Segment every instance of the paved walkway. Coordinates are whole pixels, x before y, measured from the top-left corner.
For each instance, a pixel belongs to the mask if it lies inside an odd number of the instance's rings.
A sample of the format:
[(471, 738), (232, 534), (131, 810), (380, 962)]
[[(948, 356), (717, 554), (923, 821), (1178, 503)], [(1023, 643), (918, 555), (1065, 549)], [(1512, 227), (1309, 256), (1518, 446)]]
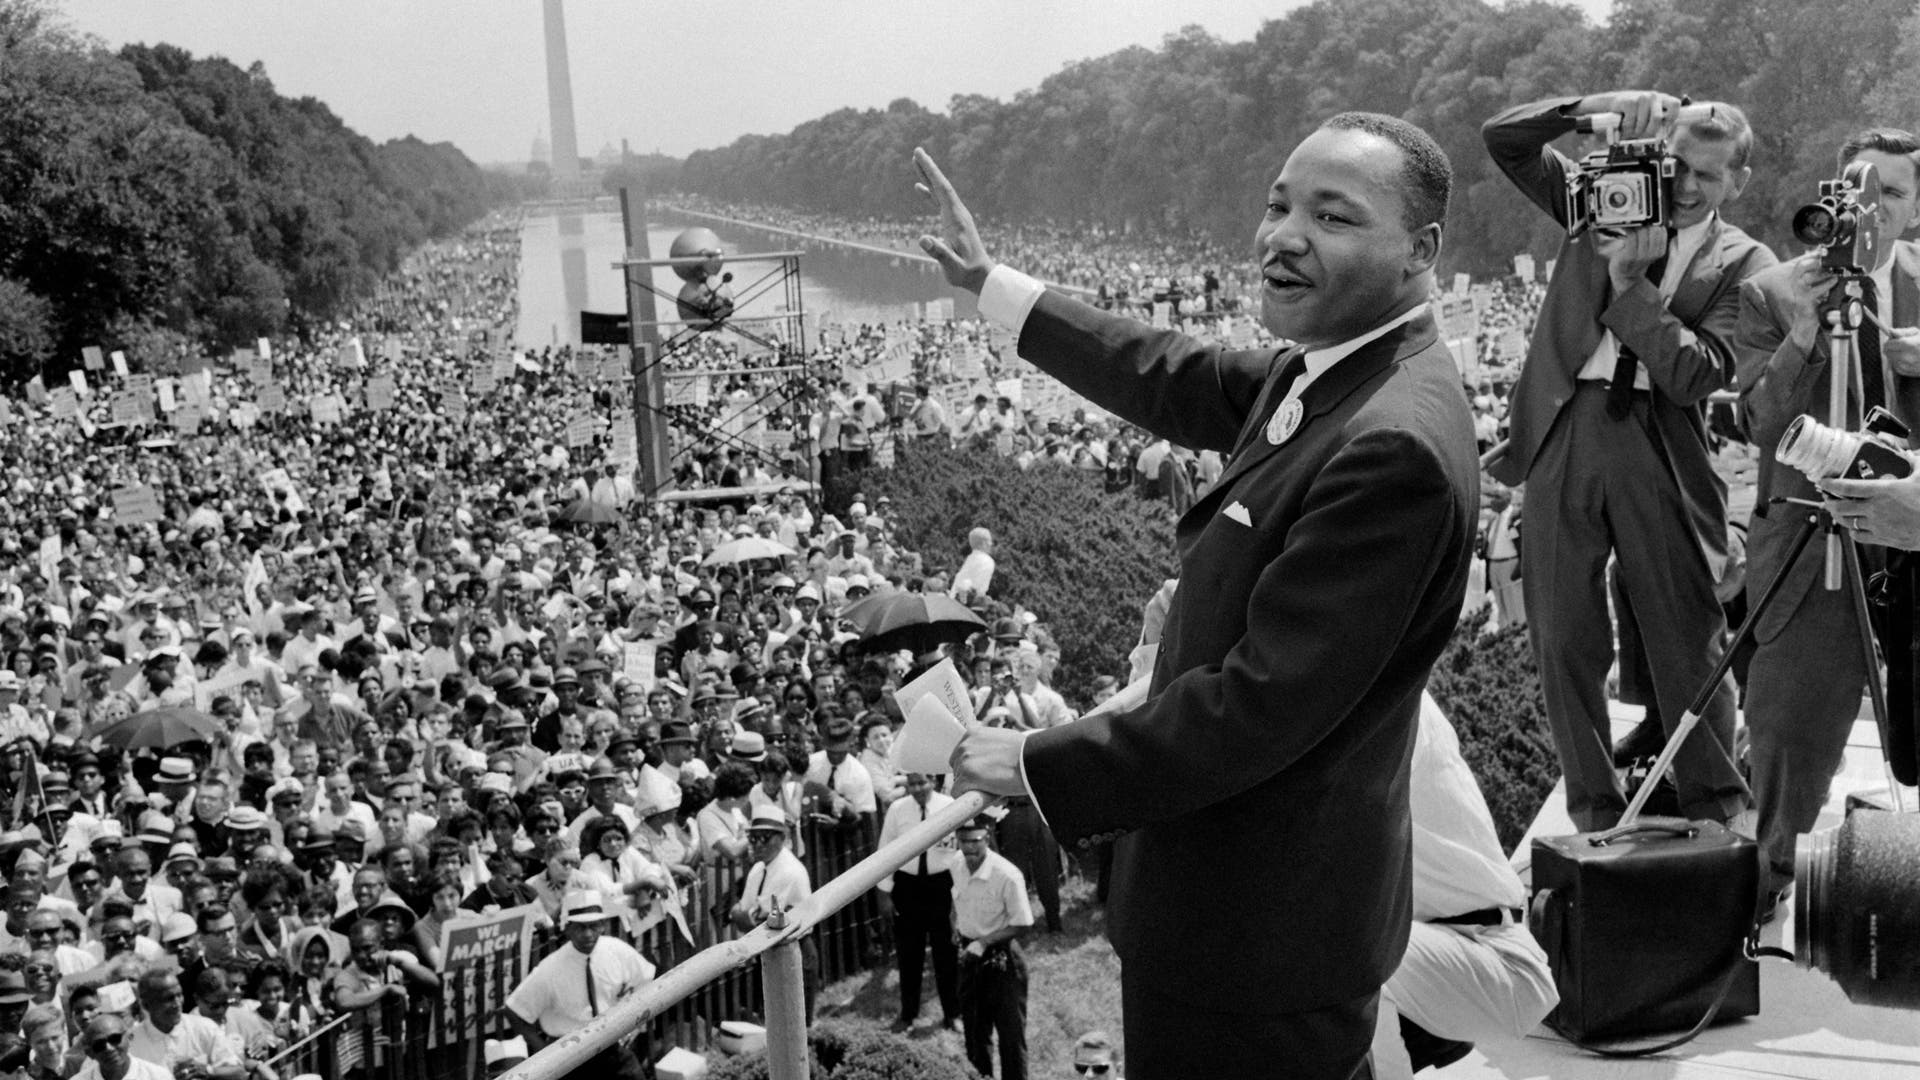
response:
[[(1761, 961), (1761, 1013), (1755, 1017), (1714, 1027), (1689, 1044), (1663, 1057), (1617, 1061), (1586, 1054), (1543, 1027), (1525, 1038), (1480, 1044), (1467, 1058), (1444, 1070), (1419, 1074), (1449, 1080), (1515, 1080), (1549, 1077), (1603, 1078), (1607, 1080), (1698, 1080), (1734, 1078), (1807, 1078), (1811, 1080), (1920, 1080), (1920, 1014), (1852, 1004), (1826, 975), (1779, 960)], [(1817, 828), (1839, 825), (1846, 795), (1857, 792), (1884, 796), (1888, 785), (1871, 716), (1855, 724), (1842, 770)], [(1562, 791), (1555, 789), (1515, 854), (1515, 864), (1525, 878), (1532, 836), (1575, 832), (1565, 812)], [(1765, 944), (1793, 948), (1792, 914), (1789, 909), (1763, 932)], [(1615, 714), (1616, 737), (1623, 734), (1639, 716), (1636, 708)], [(1907, 791), (1908, 809), (1913, 809), (1913, 791)], [(1913, 877), (1920, 888), (1919, 868)]]

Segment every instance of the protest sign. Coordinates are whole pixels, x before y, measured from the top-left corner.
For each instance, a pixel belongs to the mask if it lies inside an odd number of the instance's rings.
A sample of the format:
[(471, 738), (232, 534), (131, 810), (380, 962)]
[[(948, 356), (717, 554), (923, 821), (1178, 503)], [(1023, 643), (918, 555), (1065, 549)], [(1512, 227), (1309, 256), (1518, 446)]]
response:
[(6, 398), (0, 398), (0, 426), (10, 425), (13, 419), (11, 403)]
[(72, 386), (55, 388), (48, 396), (53, 417), (61, 419), (73, 419), (79, 416), (78, 400)]
[(83, 372), (79, 370), (69, 370), (69, 381), (72, 392), (83, 397), (89, 394), (88, 382)]
[(568, 449), (578, 449), (592, 445), (598, 433), (598, 417), (579, 416), (569, 421), (565, 430), (565, 442)]
[(1441, 330), (1443, 337), (1451, 339), (1474, 339), (1478, 332), (1478, 319), (1471, 297), (1464, 295), (1450, 295), (1440, 300)]
[(1471, 284), (1470, 274), (1462, 272), (1456, 272), (1453, 279), (1451, 292), (1456, 295), (1463, 296), (1468, 294)]
[(185, 405), (175, 410), (170, 417), (172, 426), (176, 432), (184, 436), (197, 435), (202, 423), (202, 413), (197, 405)]
[(948, 760), (954, 747), (964, 733), (964, 725), (974, 719), (972, 700), (966, 683), (951, 660), (946, 659), (894, 692), (895, 701), (907, 719), (900, 736), (894, 741), (893, 760), (902, 771), (941, 775), (950, 771)]
[(336, 395), (328, 394), (315, 399), (312, 403), (311, 410), (312, 418), (316, 424), (329, 425), (339, 423), (343, 419), (344, 403)]
[(623, 673), (636, 684), (644, 686), (649, 693), (654, 688), (656, 665), (656, 643), (651, 641), (629, 641), (622, 643)]
[(483, 1028), (505, 1005), (505, 996), (531, 972), (530, 946), (532, 938), (534, 906), (525, 905), (477, 916), (463, 915), (459, 920), (443, 924), (438, 942), (442, 959), (441, 975), (446, 984), (457, 986), (459, 991), (438, 994), (434, 1003), (438, 1012), (430, 1038), (437, 1045), (469, 1044), (483, 1036)]
[(1531, 255), (1522, 253), (1514, 256), (1513, 262), (1515, 274), (1525, 282), (1531, 283), (1536, 280), (1534, 259)]
[(475, 368), (470, 374), (469, 385), (472, 392), (477, 395), (492, 394), (498, 386), (498, 377), (490, 366), (481, 366)]
[(264, 360), (272, 360), (272, 351), (269, 339), (265, 337), (259, 337), (256, 343), (256, 350), (259, 357)]
[(464, 423), (469, 415), (469, 405), (465, 396), (458, 393), (453, 393), (442, 396), (441, 405), (443, 415), (450, 420), (457, 423)]
[(98, 371), (104, 368), (103, 350), (98, 346), (90, 345), (82, 348), (83, 363), (86, 370), (93, 371)]
[(128, 377), (129, 371), (125, 354), (120, 350), (114, 350), (110, 355), (113, 369), (116, 375), (124, 379)]
[(1523, 360), (1526, 350), (1526, 339), (1519, 327), (1507, 327), (1498, 338), (1496, 357), (1501, 363)]
[(168, 379), (157, 382), (156, 387), (160, 409), (164, 412), (170, 413), (175, 410), (177, 404), (173, 380)]
[(366, 384), (367, 407), (371, 410), (382, 411), (393, 409), (395, 400), (395, 382), (391, 375), (380, 375), (368, 380)]
[(258, 396), (258, 404), (263, 413), (276, 414), (286, 411), (287, 399), (284, 389), (278, 383), (270, 383), (262, 388)]
[(152, 488), (143, 484), (132, 484), (113, 489), (111, 493), (113, 516), (117, 523), (127, 525), (157, 522), (163, 519), (164, 515), (156, 494)]
[(997, 397), (1005, 397), (1017, 408), (1021, 407), (1023, 400), (1023, 387), (1021, 378), (1013, 378), (997, 380), (994, 384), (994, 392)]

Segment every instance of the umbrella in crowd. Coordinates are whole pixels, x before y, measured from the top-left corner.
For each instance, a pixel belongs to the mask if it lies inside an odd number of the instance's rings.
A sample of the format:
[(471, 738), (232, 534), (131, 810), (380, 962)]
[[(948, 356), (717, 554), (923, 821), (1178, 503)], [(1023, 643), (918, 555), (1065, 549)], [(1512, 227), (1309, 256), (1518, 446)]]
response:
[(719, 545), (702, 561), (705, 566), (728, 565), (756, 560), (785, 558), (795, 554), (793, 549), (772, 540), (757, 536), (735, 538)]
[(893, 592), (867, 597), (847, 607), (840, 616), (859, 633), (862, 647), (873, 651), (891, 651), (906, 648), (918, 654), (931, 651), (940, 644), (958, 642), (985, 628), (984, 620), (958, 601), (942, 593)]
[(127, 749), (146, 748), (165, 750), (184, 742), (217, 740), (222, 730), (220, 722), (198, 710), (182, 707), (163, 707), (135, 713), (95, 731), (102, 743)]
[(558, 514), (557, 521), (596, 525), (618, 524), (621, 519), (619, 512), (613, 507), (585, 498), (574, 501)]

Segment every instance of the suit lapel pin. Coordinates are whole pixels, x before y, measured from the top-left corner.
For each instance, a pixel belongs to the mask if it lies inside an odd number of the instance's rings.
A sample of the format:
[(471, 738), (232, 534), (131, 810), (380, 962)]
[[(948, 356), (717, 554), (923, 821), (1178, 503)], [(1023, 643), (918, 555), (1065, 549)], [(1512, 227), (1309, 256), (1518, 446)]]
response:
[(1298, 398), (1289, 398), (1277, 409), (1266, 428), (1266, 437), (1271, 444), (1277, 446), (1283, 443), (1293, 435), (1298, 428), (1303, 414), (1303, 406)]

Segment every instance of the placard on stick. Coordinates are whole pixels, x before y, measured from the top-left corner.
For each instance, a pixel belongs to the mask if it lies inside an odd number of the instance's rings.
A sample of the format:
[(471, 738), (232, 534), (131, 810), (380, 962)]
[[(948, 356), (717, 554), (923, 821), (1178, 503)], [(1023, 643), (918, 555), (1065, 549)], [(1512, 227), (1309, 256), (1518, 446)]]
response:
[(113, 489), (111, 493), (114, 519), (121, 524), (141, 524), (161, 521), (164, 516), (157, 495), (151, 487), (143, 484), (134, 484)]

